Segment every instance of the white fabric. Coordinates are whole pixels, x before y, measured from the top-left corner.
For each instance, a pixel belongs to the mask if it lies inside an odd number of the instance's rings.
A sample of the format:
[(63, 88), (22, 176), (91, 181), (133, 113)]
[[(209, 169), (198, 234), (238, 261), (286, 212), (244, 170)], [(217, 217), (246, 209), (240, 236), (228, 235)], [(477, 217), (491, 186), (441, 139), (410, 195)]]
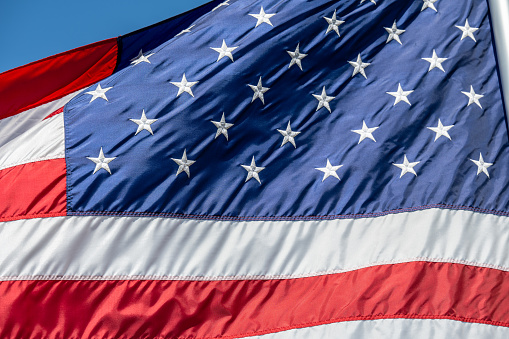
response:
[(509, 258), (507, 251), (509, 240), (508, 217), (453, 210), (431, 209), (420, 211), (389, 215), (381, 217), (349, 220), (303, 221), (259, 221), (243, 222), (184, 220), (164, 218), (110, 217), (63, 217), (12, 221), (0, 223), (0, 280), (33, 279), (182, 279), (197, 280), (294, 278), (344, 272), (375, 265), (419, 261), (460, 263), (509, 271)]
[(438, 319), (423, 320), (421, 319), (385, 319), (381, 320), (376, 320), (344, 322), (292, 330), (248, 338), (271, 339), (308, 339), (312, 338), (327, 339), (430, 339), (453, 339), (457, 338), (466, 339), (478, 339), (482, 338), (499, 339), (504, 339), (509, 338), (509, 328), (505, 327)]
[(0, 170), (15, 166), (33, 162), (60, 158), (64, 158), (65, 154), (65, 140), (63, 116), (62, 114), (57, 115), (49, 119), (43, 120), (49, 115), (62, 107), (82, 90), (70, 94), (64, 97), (4, 119), (0, 119), (0, 130), (2, 130), (2, 134), (0, 134)]
[(63, 114), (59, 114), (36, 124), (24, 133), (16, 137), (0, 147), (0, 170), (11, 167), (32, 162), (60, 158), (64, 158), (65, 154), (65, 140)]
[(0, 129), (2, 132), (0, 135), (0, 147), (2, 147), (6, 144), (32, 128), (41, 122), (46, 117), (57, 110), (62, 107), (82, 90), (70, 94), (62, 98), (42, 105), (7, 118), (0, 120)]
[(492, 17), (493, 30), (498, 58), (498, 64), (500, 71), (500, 75), (506, 108), (506, 114), (509, 114), (509, 0), (489, 0), (491, 19)]

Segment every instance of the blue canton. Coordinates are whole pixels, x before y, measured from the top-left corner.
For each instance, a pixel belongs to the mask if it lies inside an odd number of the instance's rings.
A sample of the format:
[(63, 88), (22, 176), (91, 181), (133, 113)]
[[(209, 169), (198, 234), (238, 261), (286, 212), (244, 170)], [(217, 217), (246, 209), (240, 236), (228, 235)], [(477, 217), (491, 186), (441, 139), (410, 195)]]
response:
[(141, 32), (143, 44), (128, 36), (120, 63), (124, 68), (102, 82), (82, 92), (65, 107), (68, 214), (175, 216), (198, 218), (249, 219), (322, 218), (357, 217), (431, 207), (483, 210), (498, 213), (509, 208), (509, 169), (508, 136), (486, 1), (439, 0), (433, 3), (417, 0), (345, 1), (305, 0), (230, 0), (228, 6), (218, 6), (222, 1), (217, 1), (190, 19), (177, 18), (164, 42), (161, 26)]

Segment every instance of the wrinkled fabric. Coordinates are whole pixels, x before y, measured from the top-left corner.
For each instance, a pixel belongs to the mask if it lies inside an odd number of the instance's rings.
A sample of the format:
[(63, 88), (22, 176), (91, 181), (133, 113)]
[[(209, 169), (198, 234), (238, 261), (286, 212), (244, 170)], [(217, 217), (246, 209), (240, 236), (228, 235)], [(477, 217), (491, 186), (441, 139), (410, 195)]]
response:
[[(282, 332), (326, 338), (329, 328), (354, 337), (384, 335), (373, 323), (393, 319), (388, 332), (391, 337), (413, 337), (412, 331), (435, 338), (455, 330), (467, 337), (494, 337), (503, 331), (484, 331), (485, 326), (509, 327), (507, 246), (509, 237), (505, 226), (509, 214), (507, 129), (486, 1), (435, 1), (436, 10), (422, 9), (423, 1), (382, 1), (280, 0), (229, 0), (228, 5), (215, 8), (220, 1), (119, 39), (116, 74), (101, 81), (104, 96), (94, 96), (98, 83), (74, 97), (64, 109), (65, 158), (30, 162), (0, 172), (0, 337), (42, 338), (236, 338)], [(41, 151), (50, 154), (56, 144), (38, 144), (27, 135), (17, 139), (17, 131), (2, 140), (23, 140), (18, 160)], [(361, 142), (356, 131), (364, 124), (379, 127), (372, 138)], [(469, 38), (462, 40), (459, 26), (467, 19), (475, 31), (476, 42)], [(288, 53), (297, 47), (307, 56), (302, 61), (303, 70), (291, 63)], [(392, 93), (401, 85), (409, 94), (409, 103), (394, 104)], [(450, 128), (451, 141), (428, 130), (440, 121)], [(401, 34), (402, 45), (385, 40), (395, 19)], [(227, 138), (218, 134), (215, 123), (224, 115), (230, 126)], [(223, 42), (234, 49), (232, 58), (217, 59), (217, 49)], [(426, 60), (436, 52), (443, 59), (444, 72), (432, 68)], [(417, 177), (394, 166), (408, 157), (415, 166)], [(327, 20), (335, 14), (345, 23), (327, 35)], [(325, 87), (331, 110), (317, 108), (317, 97)], [(489, 177), (471, 161), (481, 154), (489, 164)], [(196, 85), (179, 95), (176, 85), (184, 76)], [(361, 55), (367, 78), (355, 72), (350, 63)], [(296, 142), (284, 144), (281, 133), (291, 123)], [(394, 319), (434, 319), (440, 324), (420, 321), (410, 328)], [(480, 96), (482, 108), (462, 94), (472, 87)], [(272, 20), (255, 27), (261, 6)], [(153, 122), (150, 129), (140, 129), (135, 120), (145, 116)], [(253, 88), (259, 81), (265, 99), (253, 101)], [(324, 178), (323, 167), (331, 163), (337, 174)], [(150, 62), (131, 62), (141, 50)], [(25, 107), (43, 103), (35, 90), (35, 101)], [(3, 127), (17, 125), (14, 118)]]
[[(94, 100), (87, 94), (78, 95), (65, 108), (69, 214), (91, 214), (193, 216), (204, 218), (332, 217), (340, 215), (353, 216), (434, 205), (506, 212), (509, 202), (509, 167), (508, 138), (491, 34), (487, 3), (483, 1), (438, 1), (438, 13), (429, 8), (421, 12), (422, 1), (382, 1), (376, 5), (354, 1), (257, 1), (235, 1), (198, 19), (190, 32), (173, 38), (151, 51), (150, 62), (131, 66), (101, 82), (102, 88), (113, 87), (107, 92), (108, 100)], [(86, 157), (96, 157), (102, 147), (107, 157), (117, 157), (110, 165), (113, 175), (104, 172), (91, 175), (95, 165)], [(359, 135), (350, 131), (361, 128), (364, 119), (369, 126), (381, 126), (375, 133), (377, 143), (367, 140), (358, 145)], [(154, 136), (145, 131), (135, 136), (136, 129), (131, 119), (139, 119), (143, 110), (149, 119), (159, 119), (152, 125)], [(299, 131), (296, 150), (289, 144), (281, 148), (282, 136), (276, 129), (285, 129), (289, 120), (294, 131)], [(416, 168), (418, 177), (408, 174), (399, 179), (400, 172), (392, 163), (402, 163), (404, 155), (419, 163)], [(176, 175), (178, 167), (171, 159), (180, 159), (185, 149), (189, 160), (197, 161), (190, 168), (191, 178)], [(314, 169), (325, 166), (327, 160), (344, 166), (337, 172), (342, 181), (330, 178), (322, 183), (323, 173)], [(214, 139), (217, 130), (211, 121), (219, 121), (223, 112), (230, 124), (229, 139)], [(434, 142), (435, 134), (426, 127), (436, 127), (438, 120), (455, 127), (450, 131), (452, 142), (444, 137)], [(247, 172), (240, 165), (249, 165), (254, 155), (257, 166), (266, 168), (260, 173), (261, 185), (253, 179), (245, 183)], [(404, 32), (401, 36), (403, 46), (394, 41), (386, 45), (386, 27), (391, 27), (395, 19)], [(409, 97), (411, 107), (403, 102), (394, 107), (394, 98), (386, 93), (396, 91), (400, 82), (404, 90), (415, 90)], [(332, 99), (332, 114), (324, 108), (316, 112), (318, 102), (311, 94), (321, 94), (324, 85)], [(217, 62), (217, 53), (211, 47), (220, 47), (224, 39), (229, 46), (239, 46), (233, 53), (235, 62), (225, 58)], [(290, 59), (286, 51), (293, 51), (298, 44), (307, 57), (302, 60), (304, 73), (296, 66), (289, 68)], [(479, 152), (490, 164), (491, 179), (476, 175), (477, 168), (469, 159), (479, 159)], [(353, 67), (347, 61), (356, 60), (359, 53), (370, 65), (365, 69), (368, 79), (358, 75), (352, 78)], [(248, 85), (256, 85), (260, 77), (270, 90), (265, 93), (265, 106), (259, 100), (252, 102), (253, 91)], [(461, 40), (461, 31), (454, 25), (464, 25), (466, 17), (472, 26), (481, 28), (475, 33), (477, 43), (470, 39)], [(184, 73), (189, 81), (198, 83), (192, 87), (194, 98), (187, 93), (177, 97), (178, 89), (170, 82), (180, 82)], [(267, 13), (277, 13), (271, 19), (273, 26), (265, 24), (255, 28), (256, 20), (248, 14), (259, 12), (261, 5)], [(430, 63), (420, 58), (430, 58), (434, 49), (440, 57), (449, 58), (443, 63), (446, 73), (436, 69), (428, 72)], [(323, 17), (331, 17), (335, 9), (340, 20), (340, 38), (332, 32), (326, 35), (327, 23)], [(467, 107), (468, 99), (461, 91), (470, 91), (470, 86), (483, 95), (481, 108), (474, 104)]]
[(320, 221), (251, 221), (247, 222), (183, 220), (164, 218), (104, 217), (66, 217), (46, 219), (19, 220), (0, 226), (0, 271), (0, 280), (66, 279), (119, 280), (127, 279), (172, 280), (209, 280), (288, 279), (346, 272), (372, 266), (417, 261), (458, 263), (509, 271), (509, 258), (506, 253), (509, 239), (508, 217), (488, 215), (466, 211), (431, 209), (417, 212), (395, 214), (373, 219), (368, 218)]
[(50, 337), (163, 338), (226, 338), (251, 336), (335, 322), (392, 318), (441, 318), (467, 322), (471, 321), (508, 327), (509, 273), (493, 269), (473, 267), (458, 264), (413, 262), (395, 265), (377, 266), (347, 273), (299, 279), (220, 281), (21, 281), (0, 283), (0, 295), (3, 307), (9, 307), (13, 312), (0, 314), (0, 334), (4, 337)]
[(509, 31), (509, 4), (503, 0), (489, 0), (491, 18), (492, 18), (493, 33), (496, 43), (496, 49), (498, 57), (498, 66), (500, 70), (500, 76), (502, 84), (502, 88), (505, 100), (506, 114), (509, 106), (509, 35), (505, 34)]
[(509, 337), (509, 328), (482, 324), (460, 322), (443, 319), (382, 319), (384, 320), (343, 322), (275, 333), (262, 336), (250, 337), (254, 339), (298, 339), (319, 338), (328, 339), (339, 338), (343, 339), (374, 338), (386, 339), (401, 338), (424, 339), (447, 339), (452, 338), (473, 339), (484, 338), (503, 339)]

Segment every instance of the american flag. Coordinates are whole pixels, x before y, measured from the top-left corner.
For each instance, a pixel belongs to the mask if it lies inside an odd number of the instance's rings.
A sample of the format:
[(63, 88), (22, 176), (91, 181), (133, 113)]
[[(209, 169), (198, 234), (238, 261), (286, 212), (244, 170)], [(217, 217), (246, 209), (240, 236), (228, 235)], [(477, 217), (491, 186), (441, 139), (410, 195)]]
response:
[(0, 74), (0, 338), (234, 338), (260, 336), (264, 338), (507, 338), (509, 334), (509, 227), (509, 142), (487, 2), (479, 0), (286, 0), (233, 0), (212, 2), (190, 12), (120, 38), (103, 41)]

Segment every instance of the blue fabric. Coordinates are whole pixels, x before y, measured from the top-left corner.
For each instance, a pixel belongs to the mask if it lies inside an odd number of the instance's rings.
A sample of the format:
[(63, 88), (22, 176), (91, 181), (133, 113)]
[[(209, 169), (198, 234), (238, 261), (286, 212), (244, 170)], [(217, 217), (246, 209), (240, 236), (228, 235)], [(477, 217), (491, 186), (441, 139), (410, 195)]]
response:
[[(183, 215), (259, 218), (303, 217), (366, 214), (441, 204), (451, 207), (506, 211), (509, 203), (509, 167), (508, 138), (486, 1), (436, 1), (437, 13), (429, 8), (421, 12), (422, 1), (382, 0), (376, 6), (370, 2), (310, 0), (238, 0), (198, 18), (191, 33), (172, 38), (152, 51), (151, 62), (128, 67), (100, 83), (102, 87), (114, 87), (106, 93), (109, 101), (98, 99), (90, 103), (91, 95), (80, 94), (65, 107), (68, 214), (127, 213), (145, 215)], [(110, 165), (112, 175), (102, 170), (93, 175), (95, 164), (85, 157), (97, 157), (102, 146), (107, 157), (117, 157)], [(128, 119), (140, 119), (142, 110), (152, 119), (159, 119), (152, 126), (154, 136), (144, 131), (135, 136), (137, 125)], [(331, 101), (332, 114), (324, 108), (315, 113), (318, 102), (311, 94), (321, 94), (323, 85), (335, 99)], [(178, 89), (169, 82), (180, 82), (184, 72), (189, 81), (200, 81), (192, 88), (195, 98), (186, 93), (176, 98)], [(210, 120), (219, 121), (224, 111), (227, 122), (236, 124), (228, 130), (229, 142), (222, 136), (214, 139), (217, 130)], [(261, 185), (253, 179), (245, 183), (247, 172), (241, 165), (249, 165), (254, 155), (257, 166), (267, 168), (260, 173)], [(197, 161), (190, 167), (191, 179), (184, 173), (176, 176), (178, 166), (171, 158), (181, 159), (185, 148), (189, 159)], [(340, 38), (333, 32), (326, 35), (327, 24), (323, 17), (331, 17), (335, 9), (345, 23), (339, 27)], [(294, 131), (302, 132), (296, 138), (297, 149), (290, 144), (280, 147), (284, 137), (276, 129), (285, 130), (289, 120)], [(421, 161), (415, 168), (418, 176), (407, 174), (400, 179), (401, 170), (392, 163), (402, 163), (405, 153), (410, 161)], [(401, 35), (403, 46), (394, 41), (386, 44), (388, 34), (383, 27), (391, 27), (394, 20), (406, 32)], [(334, 165), (345, 165), (337, 171), (341, 181), (331, 177), (322, 182), (323, 173), (314, 168), (326, 166), (327, 158)], [(377, 141), (366, 140), (359, 144), (359, 135), (350, 131), (362, 128), (363, 119), (369, 127), (380, 126), (373, 134)], [(229, 47), (240, 46), (233, 52), (234, 64), (227, 57), (216, 63), (219, 54), (209, 47), (220, 47), (224, 38)], [(428, 73), (429, 63), (421, 58), (432, 56), (433, 48), (440, 57), (449, 58), (443, 64), (446, 72), (435, 69)], [(436, 126), (439, 118), (444, 125), (455, 125), (449, 132), (453, 141), (442, 137), (435, 142), (435, 133), (426, 128)], [(294, 51), (298, 43), (307, 57), (302, 61), (304, 73), (296, 65), (288, 69), (291, 59), (286, 51)], [(370, 66), (366, 68), (367, 80), (359, 74), (352, 78), (353, 67), (347, 61), (356, 60), (358, 53)], [(395, 97), (385, 93), (397, 91), (399, 82), (405, 90), (415, 90), (408, 97), (412, 105), (402, 102), (393, 107)], [(264, 23), (255, 29), (256, 19), (247, 14), (259, 13), (261, 5), (267, 13), (278, 13), (271, 18), (274, 28)], [(256, 85), (260, 76), (267, 91), (264, 106), (259, 99), (252, 103), (253, 90), (247, 84)], [(470, 37), (460, 41), (461, 32), (455, 25), (464, 25), (467, 17), (471, 26), (481, 28), (475, 33), (477, 44)], [(477, 168), (469, 159), (478, 160), (480, 151), (486, 162), (495, 163), (489, 170), (491, 179), (482, 173), (477, 176)], [(470, 90), (471, 84), (482, 97), (483, 110), (474, 104), (467, 107), (468, 98), (460, 92)], [(161, 41), (156, 29), (152, 40)]]
[(116, 70), (118, 71), (130, 65), (132, 59), (136, 57), (140, 50), (147, 52), (152, 50), (165, 42), (193, 24), (193, 22), (203, 15), (209, 12), (222, 1), (214, 1), (201, 6), (194, 10), (169, 19), (165, 21), (129, 34), (119, 37), (119, 42), (121, 47), (119, 61)]

